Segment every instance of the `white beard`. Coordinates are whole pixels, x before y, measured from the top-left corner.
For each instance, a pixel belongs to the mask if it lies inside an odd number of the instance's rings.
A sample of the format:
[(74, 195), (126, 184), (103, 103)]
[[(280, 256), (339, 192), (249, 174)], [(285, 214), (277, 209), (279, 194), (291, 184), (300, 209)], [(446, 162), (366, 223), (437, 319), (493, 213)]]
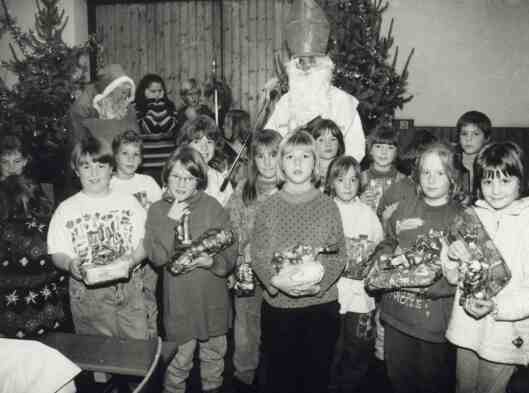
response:
[(291, 115), (291, 123), (289, 127), (291, 130), (307, 123), (315, 117), (324, 113), (328, 113), (331, 104), (329, 95), (331, 86), (332, 76), (334, 65), (332, 61), (328, 56), (316, 58), (316, 64), (310, 68), (308, 72), (302, 71), (296, 67), (297, 58), (287, 62), (286, 68), (289, 79), (289, 107)]
[(99, 101), (99, 105), (95, 107), (99, 114), (100, 119), (113, 119), (120, 120), (125, 118), (128, 109), (129, 101), (126, 99), (118, 99), (114, 98), (112, 94), (111, 94)]

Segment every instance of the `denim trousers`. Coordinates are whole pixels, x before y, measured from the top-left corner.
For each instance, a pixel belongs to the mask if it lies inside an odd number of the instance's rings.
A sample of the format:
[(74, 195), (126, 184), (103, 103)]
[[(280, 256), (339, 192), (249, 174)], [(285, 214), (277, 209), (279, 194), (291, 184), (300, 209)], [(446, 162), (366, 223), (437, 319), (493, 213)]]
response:
[(234, 374), (237, 379), (246, 384), (252, 384), (254, 380), (259, 361), (261, 337), (261, 319), (262, 289), (256, 286), (255, 295), (247, 297), (234, 297), (235, 318), (234, 319), (234, 352), (233, 359), (235, 370)]
[(158, 278), (158, 274), (148, 262), (142, 267), (143, 281), (143, 289), (144, 299), (147, 317), (148, 338), (156, 338), (158, 335), (158, 306), (156, 296), (156, 289)]
[(515, 365), (491, 362), (481, 358), (474, 352), (470, 350), (458, 347), (457, 352), (456, 381), (456, 393), (505, 393), (509, 381), (515, 369)]
[(70, 282), (70, 302), (75, 331), (79, 334), (102, 335), (138, 339), (148, 339), (147, 324), (147, 315), (143, 291), (143, 283), (141, 271), (132, 273), (130, 281), (113, 284), (99, 288), (90, 288), (72, 278)]
[(185, 393), (186, 387), (186, 382), (193, 365), (193, 357), (197, 344), (199, 353), (201, 381), (203, 391), (219, 388), (223, 384), (224, 359), (227, 349), (227, 344), (226, 335), (216, 337), (212, 337), (205, 341), (200, 341), (193, 339), (183, 344), (178, 346), (178, 350), (168, 366), (165, 374), (163, 392), (166, 393)]

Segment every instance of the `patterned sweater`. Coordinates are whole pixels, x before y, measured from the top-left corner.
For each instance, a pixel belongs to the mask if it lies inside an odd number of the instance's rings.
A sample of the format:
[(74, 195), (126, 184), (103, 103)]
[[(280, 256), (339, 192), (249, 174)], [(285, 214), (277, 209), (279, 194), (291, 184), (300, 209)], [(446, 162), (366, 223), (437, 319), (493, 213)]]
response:
[[(252, 267), (267, 290), (264, 295), (264, 299), (272, 306), (282, 308), (297, 308), (326, 303), (337, 300), (337, 291), (336, 282), (345, 267), (346, 256), (345, 243), (340, 213), (334, 201), (316, 189), (312, 189), (306, 193), (293, 195), (282, 190), (273, 195), (264, 202), (257, 212), (251, 242)], [(295, 298), (278, 291), (270, 282), (274, 272), (271, 261), (274, 252), (283, 250), (298, 244), (320, 247), (337, 244), (339, 248), (338, 254), (320, 255), (316, 258), (324, 265), (325, 273), (320, 285), (321, 291), (315, 296), (310, 296)]]

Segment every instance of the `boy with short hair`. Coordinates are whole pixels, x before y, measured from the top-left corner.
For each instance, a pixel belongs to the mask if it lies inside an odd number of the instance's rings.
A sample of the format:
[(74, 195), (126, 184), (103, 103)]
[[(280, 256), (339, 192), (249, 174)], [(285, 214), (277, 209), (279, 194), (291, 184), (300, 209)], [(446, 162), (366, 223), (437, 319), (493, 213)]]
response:
[[(147, 322), (143, 288), (142, 275), (134, 270), (145, 258), (143, 244), (146, 216), (145, 211), (133, 196), (112, 191), (109, 185), (114, 163), (111, 150), (98, 139), (90, 138), (77, 143), (72, 151), (71, 164), (81, 183), (82, 190), (60, 203), (50, 222), (47, 241), (48, 251), (57, 267), (70, 273), (69, 291), (72, 315), (76, 332), (80, 334), (91, 334), (140, 339), (147, 339)], [(81, 265), (92, 262), (110, 254), (118, 258), (128, 260), (131, 273), (128, 279), (95, 286), (88, 286), (82, 281)]]
[(474, 184), (473, 167), (475, 158), (483, 146), (489, 142), (491, 138), (492, 126), (490, 118), (484, 113), (477, 111), (469, 111), (461, 115), (457, 122), (456, 127), (458, 139), (458, 143), (461, 149), (461, 163), (462, 169), (466, 176), (463, 176), (463, 190), (474, 199), (477, 188)]
[[(156, 181), (150, 175), (136, 173), (142, 161), (143, 142), (139, 134), (132, 130), (128, 130), (116, 136), (112, 142), (112, 147), (115, 164), (115, 171), (110, 181), (110, 189), (115, 191), (132, 195), (137, 199), (147, 212), (150, 206), (155, 202), (161, 199), (162, 195), (162, 190)], [(157, 322), (158, 316), (158, 309), (156, 295), (156, 286), (158, 279), (158, 275), (148, 262), (142, 270), (143, 272), (144, 294), (147, 312), (148, 329), (150, 338), (155, 338), (158, 334)]]

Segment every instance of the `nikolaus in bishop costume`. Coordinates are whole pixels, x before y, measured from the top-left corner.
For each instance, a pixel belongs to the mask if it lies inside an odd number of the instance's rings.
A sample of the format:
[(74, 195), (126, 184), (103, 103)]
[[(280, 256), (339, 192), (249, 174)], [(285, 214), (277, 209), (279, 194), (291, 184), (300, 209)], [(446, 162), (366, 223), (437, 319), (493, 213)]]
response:
[(335, 64), (327, 54), (327, 49), (330, 29), (328, 19), (323, 11), (314, 0), (295, 0), (292, 5), (285, 31), (287, 45), (292, 57), (285, 65), (289, 81), (289, 91), (281, 97), (265, 127), (280, 132), (283, 136), (288, 132), (306, 124), (317, 116), (333, 120), (337, 124), (344, 136), (346, 154), (351, 155), (359, 161), (365, 156), (365, 136), (361, 120), (357, 111), (358, 101), (355, 97), (332, 85), (332, 77)]

